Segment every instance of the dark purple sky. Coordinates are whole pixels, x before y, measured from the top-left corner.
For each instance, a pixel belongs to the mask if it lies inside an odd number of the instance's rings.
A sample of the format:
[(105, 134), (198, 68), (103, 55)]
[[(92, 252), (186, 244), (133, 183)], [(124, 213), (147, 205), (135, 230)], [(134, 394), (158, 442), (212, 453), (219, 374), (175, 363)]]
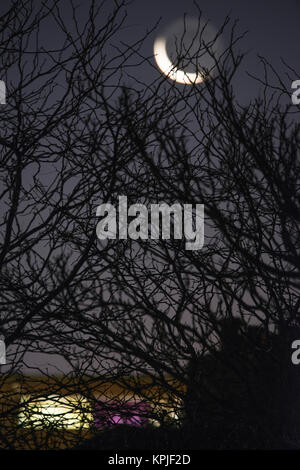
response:
[[(250, 65), (254, 62), (257, 53), (267, 57), (271, 61), (277, 62), (280, 57), (284, 57), (286, 61), (297, 69), (299, 57), (300, 39), (300, 29), (299, 25), (300, 11), (300, 2), (296, 0), (209, 0), (200, 0), (198, 5), (206, 19), (210, 20), (217, 28), (221, 26), (226, 15), (230, 14), (232, 20), (239, 19), (240, 30), (249, 32), (243, 43), (249, 52)], [(130, 38), (138, 37), (146, 28), (154, 24), (157, 19), (161, 17), (161, 27), (163, 28), (184, 14), (197, 15), (197, 10), (193, 0), (154, 0), (150, 2), (146, 0), (134, 0), (128, 10), (128, 25), (132, 26), (123, 32)], [(152, 43), (149, 39), (149, 53), (151, 53)]]

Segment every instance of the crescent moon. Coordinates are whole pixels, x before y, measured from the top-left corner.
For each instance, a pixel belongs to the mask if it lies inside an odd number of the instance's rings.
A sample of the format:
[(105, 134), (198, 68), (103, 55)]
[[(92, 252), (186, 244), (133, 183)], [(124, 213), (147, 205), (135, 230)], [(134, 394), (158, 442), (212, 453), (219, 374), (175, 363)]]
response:
[(169, 59), (166, 49), (166, 39), (163, 37), (158, 37), (154, 43), (154, 56), (157, 64), (160, 70), (169, 78), (179, 83), (189, 85), (193, 84), (197, 84), (203, 82), (203, 78), (200, 73), (183, 72), (183, 70), (177, 69), (173, 63)]

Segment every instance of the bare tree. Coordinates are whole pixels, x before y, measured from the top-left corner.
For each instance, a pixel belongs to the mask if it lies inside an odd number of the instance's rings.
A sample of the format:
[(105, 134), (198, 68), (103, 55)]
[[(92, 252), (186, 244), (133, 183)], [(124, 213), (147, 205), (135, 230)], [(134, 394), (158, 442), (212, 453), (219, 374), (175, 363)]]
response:
[[(240, 39), (233, 25), (229, 45), (217, 58), (213, 45), (229, 26), (228, 18), (212, 42), (200, 44), (197, 56), (209, 54), (213, 62), (212, 70), (205, 70), (203, 82), (182, 87), (157, 73), (153, 82), (142, 83), (130, 75), (132, 64), (144, 62), (149, 68), (155, 66), (141, 51), (142, 39), (133, 44), (116, 47), (112, 58), (110, 42), (125, 20), (123, 3), (116, 3), (104, 24), (97, 17), (106, 6), (92, 1), (86, 21), (79, 21), (74, 7), (72, 27), (64, 21), (59, 1), (37, 11), (35, 2), (15, 2), (1, 21), (2, 62), (8, 91), (6, 108), (1, 108), (1, 176), (3, 184), (1, 204), (3, 208), (1, 266), (1, 328), (11, 354), (11, 366), (1, 380), (6, 381), (23, 368), (28, 352), (61, 356), (68, 365), (69, 373), (55, 379), (56, 389), (70, 394), (75, 379), (81, 394), (97, 404), (103, 405), (95, 395), (97, 377), (107, 377), (128, 392), (125, 398), (120, 394), (119, 410), (130, 397), (152, 405), (143, 416), (164, 425), (178, 425), (213, 433), (219, 428), (224, 432), (210, 445), (231, 446), (229, 435), (250, 429), (269, 446), (289, 432), (295, 441), (299, 428), (297, 423), (291, 424), (291, 409), (287, 410), (286, 395), (290, 382), (290, 328), (299, 326), (299, 125), (290, 111), (289, 89), (265, 60), (265, 79), (260, 81), (262, 91), (247, 104), (240, 104), (235, 97), (235, 81), (244, 55), (237, 52), (236, 44)], [(120, 195), (128, 197), (128, 203), (205, 204), (205, 244), (201, 250), (186, 250), (185, 239), (98, 240), (96, 233), (96, 207), (102, 203), (117, 204)], [(56, 49), (44, 48), (38, 34), (43, 21), (53, 21), (62, 45)], [(27, 406), (12, 398), (3, 415), (14, 415)], [(197, 408), (197, 424), (189, 418)], [(265, 406), (267, 397), (274, 392), (274, 400)], [(244, 435), (240, 447), (251, 445)], [(108, 415), (116, 403), (106, 403)], [(3, 445), (15, 445), (3, 435)], [(275, 86), (271, 81), (270, 73), (276, 78)]]

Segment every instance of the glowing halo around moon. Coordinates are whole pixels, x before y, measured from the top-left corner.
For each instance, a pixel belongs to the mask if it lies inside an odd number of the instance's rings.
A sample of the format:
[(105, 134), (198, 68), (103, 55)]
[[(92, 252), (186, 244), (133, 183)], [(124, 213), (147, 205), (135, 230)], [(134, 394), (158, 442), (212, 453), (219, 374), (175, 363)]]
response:
[(203, 78), (200, 73), (186, 72), (175, 67), (175, 66), (170, 60), (168, 56), (166, 48), (166, 44), (167, 40), (163, 37), (158, 37), (154, 43), (154, 56), (157, 64), (160, 70), (169, 78), (179, 83), (188, 85), (193, 84), (197, 84), (202, 82)]
[[(173, 81), (186, 85), (199, 84), (211, 76), (215, 67), (215, 59), (218, 61), (223, 49), (223, 45), (222, 41), (214, 27), (202, 18), (199, 19), (191, 16), (186, 16), (174, 22), (162, 33), (154, 40), (154, 57), (157, 65), (161, 72)], [(195, 63), (196, 72), (190, 70), (186, 72), (184, 64), (180, 68), (175, 65), (178, 61), (179, 56), (184, 60), (189, 68), (191, 63)], [(181, 50), (177, 51), (180, 44)]]

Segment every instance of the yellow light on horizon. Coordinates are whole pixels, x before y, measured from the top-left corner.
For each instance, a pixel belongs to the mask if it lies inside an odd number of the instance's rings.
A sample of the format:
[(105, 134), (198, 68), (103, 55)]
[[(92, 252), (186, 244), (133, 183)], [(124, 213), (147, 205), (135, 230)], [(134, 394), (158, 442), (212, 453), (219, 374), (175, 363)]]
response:
[(36, 429), (43, 429), (48, 427), (68, 429), (74, 429), (89, 428), (93, 419), (91, 411), (91, 406), (87, 399), (80, 395), (70, 395), (66, 396), (54, 395), (50, 395), (47, 397), (35, 397), (31, 395), (23, 395), (21, 399), (22, 409), (18, 416), (19, 424), (25, 427), (32, 427)]

